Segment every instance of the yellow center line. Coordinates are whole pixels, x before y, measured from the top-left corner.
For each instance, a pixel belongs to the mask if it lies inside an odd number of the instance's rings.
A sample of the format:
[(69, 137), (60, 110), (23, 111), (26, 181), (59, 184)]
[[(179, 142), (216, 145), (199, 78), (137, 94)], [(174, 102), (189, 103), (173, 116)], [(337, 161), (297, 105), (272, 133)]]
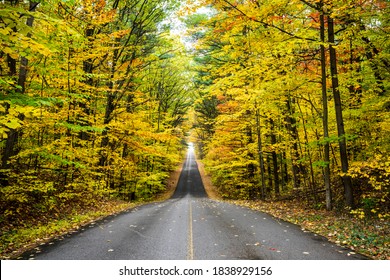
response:
[(192, 204), (190, 200), (189, 202), (189, 223), (188, 240), (188, 254), (187, 259), (189, 260), (193, 260), (194, 258), (194, 254), (193, 237), (193, 219), (192, 208)]

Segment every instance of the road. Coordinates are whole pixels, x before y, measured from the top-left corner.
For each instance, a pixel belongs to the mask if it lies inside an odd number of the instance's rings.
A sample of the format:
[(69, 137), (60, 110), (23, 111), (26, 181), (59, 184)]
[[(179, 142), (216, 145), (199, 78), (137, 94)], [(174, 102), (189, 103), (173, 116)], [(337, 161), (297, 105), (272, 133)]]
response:
[(193, 259), (203, 260), (214, 259), (233, 259), (300, 260), (312, 259), (321, 260), (335, 260), (364, 259), (364, 257), (329, 242), (325, 238), (303, 230), (297, 226), (277, 219), (267, 214), (251, 210), (247, 208), (209, 199), (205, 193), (193, 152), (189, 150), (176, 190), (172, 198), (164, 202), (156, 203), (140, 206), (118, 215), (112, 216), (83, 228), (76, 232), (61, 239), (39, 247), (23, 257), (28, 259), (55, 260), (69, 259), (74, 260), (151, 260), (155, 259), (168, 260), (174, 259), (178, 260)]

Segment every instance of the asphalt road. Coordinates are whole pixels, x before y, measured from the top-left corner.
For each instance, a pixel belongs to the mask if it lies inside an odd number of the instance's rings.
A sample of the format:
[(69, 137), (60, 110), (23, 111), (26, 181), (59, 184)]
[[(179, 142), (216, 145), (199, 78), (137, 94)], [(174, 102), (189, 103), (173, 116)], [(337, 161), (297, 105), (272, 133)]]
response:
[(28, 259), (57, 260), (67, 259), (78, 260), (84, 259), (91, 260), (151, 260), (155, 259), (170, 260), (196, 259), (200, 260), (211, 259), (228, 259), (303, 260), (307, 259), (326, 260), (335, 260), (364, 259), (364, 257), (329, 242), (325, 238), (303, 230), (298, 226), (278, 220), (269, 215), (242, 207), (209, 199), (205, 193), (193, 152), (189, 150), (178, 184), (176, 191), (171, 199), (161, 203), (155, 203), (138, 207), (118, 215), (110, 217), (83, 228), (77, 232), (35, 249), (23, 257)]

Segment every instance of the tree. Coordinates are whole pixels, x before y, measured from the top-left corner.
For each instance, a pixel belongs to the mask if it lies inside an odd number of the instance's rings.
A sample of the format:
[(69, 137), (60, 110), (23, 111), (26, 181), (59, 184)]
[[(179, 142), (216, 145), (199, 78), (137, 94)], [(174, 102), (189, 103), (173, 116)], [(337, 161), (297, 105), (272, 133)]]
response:
[[(336, 114), (336, 118), (338, 135), (340, 139), (339, 141), (340, 157), (342, 168), (342, 173), (347, 174), (349, 170), (346, 141), (345, 137), (344, 120), (342, 112), (342, 104), (340, 95), (339, 86), (337, 64), (336, 52), (335, 47), (331, 44), (335, 44), (335, 40), (334, 23), (332, 17), (328, 17), (328, 39), (330, 44), (329, 48), (330, 60), (330, 65), (332, 81), (333, 98), (334, 98)], [(346, 204), (352, 208), (354, 204), (353, 200), (352, 183), (350, 176), (346, 175), (342, 175), (344, 187), (345, 196)]]

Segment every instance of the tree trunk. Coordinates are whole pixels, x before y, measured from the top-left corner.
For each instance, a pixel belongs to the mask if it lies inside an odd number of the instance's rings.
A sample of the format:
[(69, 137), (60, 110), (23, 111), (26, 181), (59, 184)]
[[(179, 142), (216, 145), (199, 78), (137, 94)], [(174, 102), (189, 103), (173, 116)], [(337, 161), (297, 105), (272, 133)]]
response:
[(292, 149), (293, 149), (292, 156), (292, 168), (294, 184), (294, 189), (299, 189), (301, 182), (301, 169), (300, 164), (297, 163), (297, 159), (298, 160), (300, 156), (298, 146), (298, 131), (296, 125), (296, 120), (294, 116), (294, 108), (291, 106), (294, 104), (294, 100), (292, 100), (290, 96), (288, 96), (287, 101), (287, 127), (289, 131), (291, 138), (293, 142)]
[(280, 160), (279, 160), (281, 167), (281, 183), (282, 191), (285, 191), (287, 187), (289, 179), (288, 169), (286, 157), (286, 152), (284, 151), (278, 156), (280, 156)]
[[(255, 175), (256, 168), (254, 164), (252, 163), (251, 163), (247, 165), (247, 171), (246, 169), (247, 175), (247, 179), (250, 183), (254, 183), (254, 185), (256, 184)], [(252, 130), (250, 123), (248, 123), (245, 129), (245, 133), (247, 137), (247, 141), (245, 143), (245, 147), (247, 147), (254, 142)], [(257, 194), (256, 189), (251, 189), (250, 191), (250, 195), (249, 195), (251, 199), (256, 198)], [(245, 119), (243, 121), (250, 119), (252, 116), (252, 112), (249, 110), (247, 110), (245, 115)], [(252, 152), (248, 151), (247, 159), (248, 159), (252, 161), (256, 158)]]
[[(92, 125), (88, 119), (88, 118), (91, 113), (89, 101), (90, 101), (90, 89), (93, 85), (94, 81), (91, 75), (89, 75), (93, 73), (93, 60), (90, 58), (83, 61), (83, 71), (85, 74), (85, 78), (84, 82), (87, 86), (87, 90), (83, 90), (86, 97), (86, 102), (78, 102), (78, 107), (82, 108), (83, 114), (78, 117), (77, 121), (78, 125), (83, 126), (87, 126)], [(88, 27), (85, 32), (85, 36), (90, 43), (95, 32), (94, 28)], [(90, 133), (86, 131), (79, 131), (79, 138), (82, 140), (90, 140)]]
[[(308, 179), (308, 193), (310, 193), (311, 191), (315, 204), (318, 201), (317, 194), (315, 187), (315, 179), (313, 167), (313, 160), (311, 151), (309, 145), (309, 140), (308, 133), (306, 125), (307, 121), (303, 118), (304, 114), (299, 102), (297, 102), (297, 105), (302, 116), (302, 123), (304, 134), (305, 143), (304, 148), (305, 146), (305, 152), (307, 155), (309, 160), (310, 176)], [(305, 185), (307, 185), (306, 182), (306, 170), (304, 179), (305, 181)], [(310, 195), (307, 196), (308, 202), (310, 202)], [(301, 154), (303, 154), (302, 150), (301, 149)]]
[[(21, 59), (19, 71), (18, 86), (19, 86), (18, 91), (20, 93), (24, 93), (25, 91), (25, 83), (27, 78), (27, 74), (28, 70), (27, 71), (28, 63), (28, 59), (25, 57), (21, 57)], [(29, 12), (34, 12), (39, 3), (40, 2), (36, 2), (30, 1), (29, 8)], [(34, 19), (33, 15), (27, 19), (26, 24), (27, 26), (32, 27)], [(27, 37), (31, 38), (31, 34), (27, 34)]]
[[(275, 181), (274, 189), (275, 195), (278, 196), (280, 195), (280, 186), (278, 170), (278, 165), (277, 154), (273, 149), (272, 153), (273, 171), (274, 183)], [(271, 144), (274, 145), (275, 145), (277, 141), (276, 140), (275, 129), (275, 125), (273, 120), (271, 118), (270, 122), (271, 126)]]
[[(321, 7), (320, 21), (320, 38), (322, 43), (321, 46), (321, 78), (322, 92), (323, 114), (323, 129), (324, 139), (327, 139), (329, 137), (328, 110), (328, 105), (327, 88), (326, 84), (327, 80), (326, 75), (326, 55), (324, 43), (325, 43), (325, 23), (324, 12), (322, 11), (323, 7)], [(330, 182), (330, 145), (328, 141), (325, 141), (324, 148), (324, 160), (325, 164), (324, 169), (324, 182), (326, 194), (326, 208), (329, 212), (332, 208), (332, 196)], [(321, 0), (321, 6), (324, 5)]]
[(339, 142), (340, 157), (343, 175), (342, 174), (342, 179), (344, 187), (345, 202), (347, 206), (353, 207), (354, 204), (353, 199), (352, 181), (350, 176), (347, 175), (349, 169), (348, 162), (347, 147), (346, 142), (341, 100), (339, 88), (339, 84), (337, 68), (337, 62), (336, 51), (333, 45), (334, 45), (335, 41), (334, 22), (332, 18), (328, 16), (328, 38), (330, 45), (329, 49), (330, 59), (330, 64), (332, 80), (332, 86), (333, 94), (335, 105), (336, 117)]
[(261, 135), (260, 118), (260, 113), (258, 107), (257, 109), (257, 104), (255, 104), (256, 114), (256, 122), (257, 132), (258, 152), (258, 157), (260, 169), (261, 185), (260, 184), (261, 195), (261, 199), (265, 199), (265, 175), (264, 160), (262, 148), (262, 139)]
[[(16, 76), (16, 71), (17, 73), (16, 66), (16, 60), (13, 58), (8, 54), (7, 55), (7, 63), (9, 70), (9, 76)], [(16, 30), (15, 28), (14, 31)]]
[(113, 113), (116, 108), (115, 100), (117, 96), (114, 87), (115, 87), (114, 82), (117, 63), (119, 57), (118, 50), (114, 48), (112, 63), (110, 71), (111, 72), (110, 79), (108, 83), (108, 88), (106, 105), (105, 109), (104, 124), (106, 126), (102, 134), (102, 140), (101, 145), (102, 151), (99, 162), (99, 166), (105, 166), (107, 162), (107, 156), (104, 152), (104, 149), (108, 147), (109, 142), (108, 129), (109, 131), (108, 124), (111, 122)]

